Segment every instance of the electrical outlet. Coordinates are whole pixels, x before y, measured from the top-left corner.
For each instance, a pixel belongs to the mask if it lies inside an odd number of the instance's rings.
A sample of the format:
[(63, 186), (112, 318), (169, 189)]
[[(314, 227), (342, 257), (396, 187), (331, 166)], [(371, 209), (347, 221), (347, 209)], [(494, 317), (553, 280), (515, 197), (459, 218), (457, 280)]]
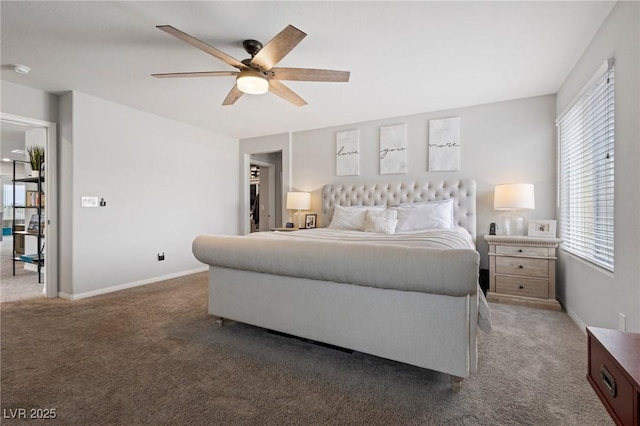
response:
[(163, 261), (165, 260), (165, 256), (164, 252), (162, 253), (158, 253), (157, 255), (158, 261)]
[(623, 313), (619, 313), (619, 320), (618, 329), (621, 331), (626, 331), (626, 317)]

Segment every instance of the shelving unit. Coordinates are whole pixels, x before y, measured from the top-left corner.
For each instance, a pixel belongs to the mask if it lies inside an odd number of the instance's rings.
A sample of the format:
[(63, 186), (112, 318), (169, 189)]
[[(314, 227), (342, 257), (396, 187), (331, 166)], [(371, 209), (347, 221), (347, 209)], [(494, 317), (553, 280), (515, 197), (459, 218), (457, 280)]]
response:
[[(29, 161), (17, 160), (13, 160), (13, 214), (12, 223), (13, 245), (13, 274), (15, 277), (16, 271), (16, 262), (31, 263), (37, 265), (38, 283), (42, 283), (42, 278), (41, 274), (45, 259), (44, 244), (44, 195), (43, 186), (44, 180), (43, 171), (41, 170), (38, 177), (33, 177), (17, 178), (16, 173), (16, 166), (20, 164), (23, 165), (28, 165)], [(16, 206), (16, 183), (32, 184), (36, 184), (35, 191), (26, 191), (32, 193), (27, 198), (24, 206)], [(37, 254), (33, 255), (25, 252), (27, 237), (36, 237)], [(24, 209), (25, 213), (25, 221), (24, 225), (16, 223), (16, 210)], [(36, 220), (35, 225), (31, 220), (27, 223), (27, 212), (35, 211)]]

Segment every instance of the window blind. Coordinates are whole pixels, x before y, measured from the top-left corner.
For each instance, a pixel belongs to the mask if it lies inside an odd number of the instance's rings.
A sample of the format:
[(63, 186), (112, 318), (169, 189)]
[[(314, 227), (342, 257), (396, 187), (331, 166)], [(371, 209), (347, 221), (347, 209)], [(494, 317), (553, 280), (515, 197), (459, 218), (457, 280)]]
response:
[(558, 121), (558, 176), (559, 220), (560, 236), (563, 240), (562, 249), (610, 271), (614, 270), (614, 105), (614, 73), (613, 60), (608, 60), (591, 80), (584, 93)]

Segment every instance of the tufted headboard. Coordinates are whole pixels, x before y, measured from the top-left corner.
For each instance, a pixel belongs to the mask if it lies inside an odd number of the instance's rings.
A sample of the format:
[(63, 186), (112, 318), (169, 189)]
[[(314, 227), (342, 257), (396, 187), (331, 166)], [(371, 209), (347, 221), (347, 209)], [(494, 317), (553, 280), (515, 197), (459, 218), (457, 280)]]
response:
[(392, 183), (375, 183), (337, 184), (325, 185), (322, 190), (322, 211), (321, 226), (328, 226), (332, 217), (335, 205), (350, 206), (366, 205), (364, 206), (383, 205), (389, 207), (404, 203), (445, 200), (451, 198), (455, 198), (455, 220), (458, 225), (467, 229), (475, 241), (476, 235), (476, 181), (471, 179), (460, 179), (458, 180), (421, 181), (408, 181)]

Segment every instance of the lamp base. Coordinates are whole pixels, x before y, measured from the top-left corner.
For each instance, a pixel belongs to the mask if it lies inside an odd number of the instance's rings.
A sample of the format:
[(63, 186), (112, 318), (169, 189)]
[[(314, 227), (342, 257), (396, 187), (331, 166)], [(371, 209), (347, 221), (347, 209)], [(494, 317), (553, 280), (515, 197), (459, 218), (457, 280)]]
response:
[(304, 216), (300, 209), (293, 215), (295, 227), (296, 226), (299, 229), (303, 229), (304, 227)]
[(514, 236), (520, 236), (524, 235), (524, 218), (515, 214), (514, 212), (510, 212), (502, 215), (501, 219), (502, 227), (502, 231), (503, 235)]

